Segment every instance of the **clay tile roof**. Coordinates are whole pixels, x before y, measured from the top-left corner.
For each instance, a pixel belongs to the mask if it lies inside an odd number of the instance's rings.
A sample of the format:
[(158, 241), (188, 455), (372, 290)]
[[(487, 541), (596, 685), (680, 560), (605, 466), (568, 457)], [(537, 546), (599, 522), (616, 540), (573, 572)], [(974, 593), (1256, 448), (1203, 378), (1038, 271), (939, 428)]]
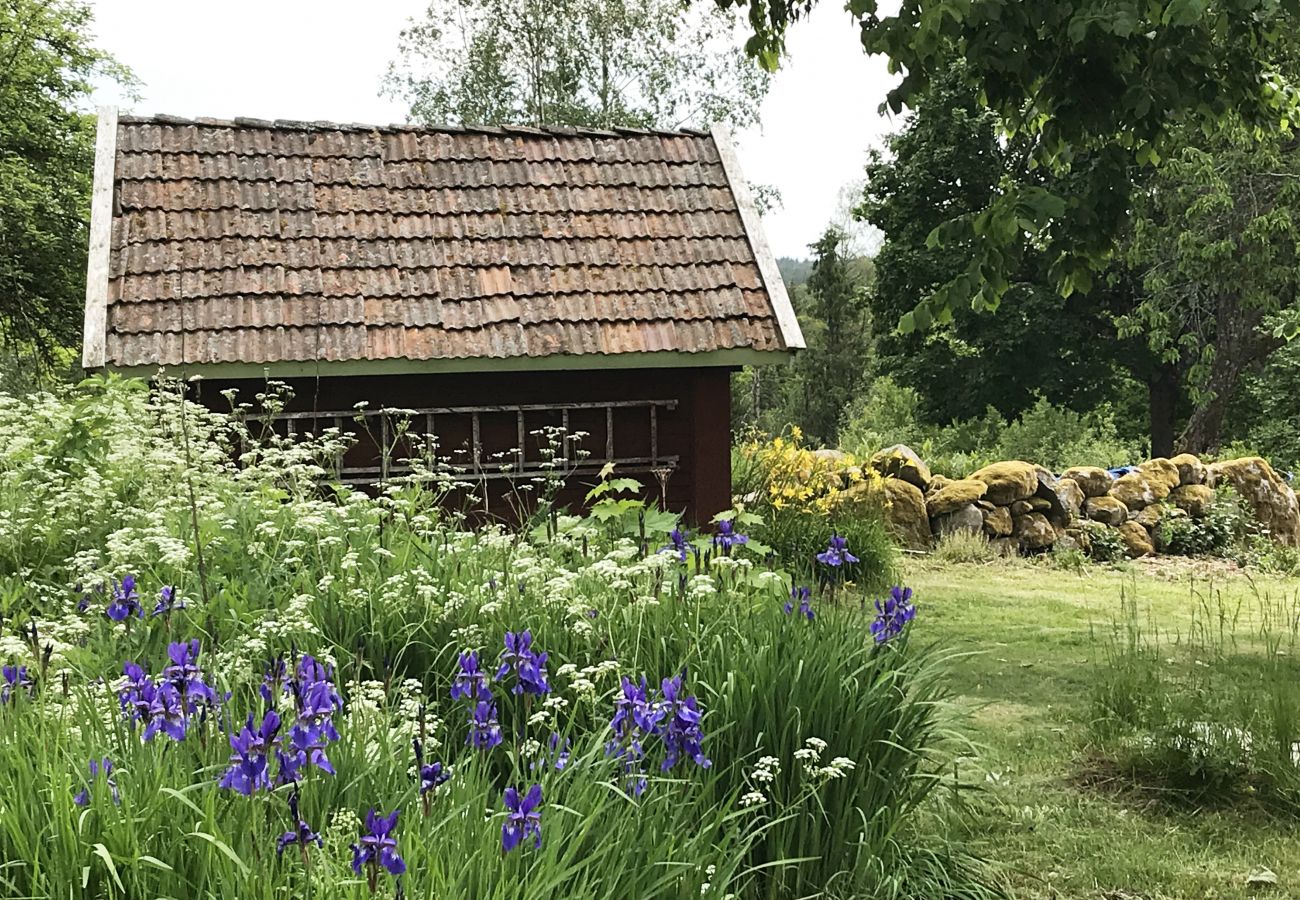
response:
[(657, 352), (788, 351), (803, 343), (727, 136), (723, 132), (509, 128), (413, 128), (279, 121), (117, 117), (102, 111), (87, 304), (87, 367), (333, 361), (478, 359)]

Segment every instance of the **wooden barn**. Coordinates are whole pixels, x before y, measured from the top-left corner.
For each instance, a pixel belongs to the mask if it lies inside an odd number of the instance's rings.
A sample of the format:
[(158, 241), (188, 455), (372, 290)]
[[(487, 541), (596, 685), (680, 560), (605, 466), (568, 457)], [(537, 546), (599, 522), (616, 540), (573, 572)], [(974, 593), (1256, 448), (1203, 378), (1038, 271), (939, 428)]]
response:
[[(393, 474), (429, 437), (492, 497), (539, 468), (538, 430), (551, 426), (582, 433), (587, 458), (571, 474), (576, 490), (607, 463), (661, 491), (669, 506), (701, 520), (729, 506), (729, 374), (742, 365), (782, 362), (804, 342), (726, 132), (503, 128), (378, 127), (307, 122), (127, 117), (108, 108), (99, 117), (83, 352), (85, 368), (139, 375), (199, 376), (196, 395), (211, 407), (226, 408), (222, 392), (233, 388), (249, 399), (271, 380), (287, 382), (295, 396), (278, 421), (281, 430), (313, 434), (332, 426), (359, 433), (358, 443), (338, 465), (345, 480), (374, 481)], [(407, 432), (398, 453), (380, 453), (399, 417)]]

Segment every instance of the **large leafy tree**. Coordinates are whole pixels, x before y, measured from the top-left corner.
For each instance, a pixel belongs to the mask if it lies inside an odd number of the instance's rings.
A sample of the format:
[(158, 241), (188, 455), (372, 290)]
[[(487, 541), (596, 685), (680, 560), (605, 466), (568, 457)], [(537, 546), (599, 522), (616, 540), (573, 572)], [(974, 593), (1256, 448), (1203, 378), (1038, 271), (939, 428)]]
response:
[(1028, 255), (1010, 276), (1004, 311), (996, 317), (962, 307), (927, 331), (899, 332), (893, 326), (922, 299), (967, 268), (975, 251), (972, 240), (960, 239), (939, 247), (928, 241), (931, 231), (950, 219), (986, 208), (1008, 176), (1027, 177), (1023, 141), (1002, 141), (996, 115), (979, 104), (958, 63), (917, 98), (906, 126), (888, 140), (886, 152), (871, 153), (863, 201), (856, 212), (882, 231), (884, 239), (876, 258), (876, 280), (871, 296), (873, 317), (882, 327), (877, 343), (878, 365), (896, 381), (916, 390), (923, 401), (922, 412), (934, 423), (974, 418), (990, 407), (1011, 418), (1029, 408), (1040, 394), (1053, 403), (1081, 409), (1093, 406), (1116, 388), (1118, 366), (1136, 363), (1133, 345), (1117, 342), (1109, 305), (1117, 300), (1114, 290), (1101, 290), (1062, 302), (1052, 287), (1040, 255)]
[(677, 0), (437, 0), (401, 34), (398, 60), (390, 67), (385, 90), (409, 102), (411, 119), (431, 123), (450, 123), (654, 127), (676, 127), (724, 122), (738, 128), (754, 124), (768, 81), (735, 44), (732, 17), (706, 7), (687, 9)]
[(1178, 441), (1179, 447), (1196, 452), (1218, 449), (1227, 406), (1246, 376), (1260, 369), (1269, 356), (1300, 328), (1300, 221), (1294, 212), (1300, 200), (1300, 147), (1294, 139), (1259, 139), (1241, 124), (1224, 127), (1209, 138), (1194, 133), (1159, 169), (1139, 195), (1131, 240), (1127, 244), (1127, 260), (1141, 276), (1143, 295), (1133, 312), (1120, 321), (1125, 333), (1140, 335), (1168, 366), (1177, 371), (1193, 406)]
[(82, 322), (89, 199), (93, 161), (94, 120), (86, 110), (93, 77), (101, 75), (129, 81), (129, 74), (93, 46), (87, 30), (92, 16), (87, 5), (73, 0), (3, 0), (0, 4), (0, 338), (10, 356), (33, 357), (41, 364), (51, 363), (59, 349), (76, 343)]
[[(996, 308), (1030, 251), (1045, 254), (1051, 281), (1064, 296), (1091, 288), (1095, 274), (1109, 264), (1118, 238), (1127, 226), (1141, 170), (1167, 155), (1181, 128), (1214, 128), (1234, 117), (1271, 132), (1293, 116), (1296, 97), (1272, 66), (1270, 48), (1300, 24), (1300, 0), (903, 0), (895, 14), (881, 14), (876, 0), (847, 0), (866, 52), (887, 55), (892, 70), (904, 76), (887, 101), (894, 110), (914, 103), (955, 56), (966, 61), (965, 77), (1008, 135), (1024, 137), (1032, 166), (1062, 177), (1049, 186), (1031, 179), (1007, 178), (982, 207), (953, 217), (935, 231), (936, 241), (969, 245), (969, 264), (925, 298), (901, 320), (905, 330), (950, 320), (954, 308), (968, 301), (976, 308)], [(718, 7), (746, 9), (753, 34), (747, 46), (769, 69), (778, 65), (786, 30), (815, 6), (818, 0), (713, 0)]]

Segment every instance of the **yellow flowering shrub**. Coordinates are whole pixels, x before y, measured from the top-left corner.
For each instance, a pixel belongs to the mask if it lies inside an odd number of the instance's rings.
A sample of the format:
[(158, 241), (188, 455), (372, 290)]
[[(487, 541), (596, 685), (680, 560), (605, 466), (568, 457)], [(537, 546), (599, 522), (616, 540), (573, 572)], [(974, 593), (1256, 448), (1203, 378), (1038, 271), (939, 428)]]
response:
[(881, 480), (877, 473), (860, 465), (852, 454), (837, 450), (815, 449), (804, 444), (801, 430), (793, 425), (787, 433), (769, 438), (756, 434), (747, 435), (738, 445), (739, 469), (745, 473), (747, 494), (740, 498), (750, 507), (813, 513), (831, 520), (848, 505), (860, 505), (865, 495), (871, 495)]
[(764, 520), (755, 537), (774, 549), (784, 562), (797, 568), (808, 566), (834, 533), (848, 537), (851, 551), (862, 558), (862, 565), (855, 567), (854, 577), (859, 581), (879, 582), (892, 566), (893, 549), (880, 517), (883, 500), (883, 478), (847, 452), (808, 447), (799, 428), (791, 426), (785, 433), (771, 437), (754, 432), (741, 436), (734, 450), (733, 467), (736, 506), (756, 513)]

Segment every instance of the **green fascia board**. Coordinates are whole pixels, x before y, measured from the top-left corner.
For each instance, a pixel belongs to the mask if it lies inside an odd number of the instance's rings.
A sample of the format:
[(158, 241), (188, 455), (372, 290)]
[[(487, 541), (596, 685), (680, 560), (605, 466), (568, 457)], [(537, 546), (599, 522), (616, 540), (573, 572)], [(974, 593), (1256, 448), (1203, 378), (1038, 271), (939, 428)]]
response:
[(747, 348), (696, 353), (667, 351), (621, 354), (554, 355), (543, 357), (526, 357), (416, 360), (403, 359), (327, 361), (295, 361), (260, 363), (208, 363), (165, 366), (105, 366), (108, 370), (127, 376), (151, 377), (161, 372), (218, 379), (324, 377), (374, 375), (408, 375), (497, 372), (523, 372), (654, 368), (737, 367), (787, 363), (793, 356), (792, 351), (758, 351)]

